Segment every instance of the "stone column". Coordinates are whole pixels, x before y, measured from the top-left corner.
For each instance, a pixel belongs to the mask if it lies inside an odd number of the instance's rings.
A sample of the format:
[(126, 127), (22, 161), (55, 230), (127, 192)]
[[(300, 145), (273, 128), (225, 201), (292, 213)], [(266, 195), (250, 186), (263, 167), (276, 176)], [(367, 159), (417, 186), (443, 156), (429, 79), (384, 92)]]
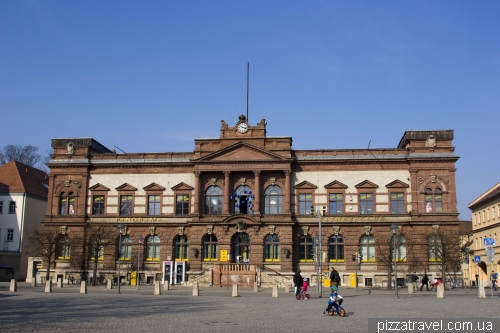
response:
[(253, 201), (253, 213), (256, 214), (260, 214), (260, 177), (261, 171), (254, 171), (255, 181), (254, 195), (255, 197)]
[(223, 214), (229, 214), (229, 203), (231, 194), (230, 189), (230, 171), (224, 171), (224, 186), (223, 205)]
[(284, 214), (290, 214), (291, 212), (291, 207), (290, 203), (291, 197), (291, 180), (290, 175), (291, 177), (291, 171), (289, 170), (285, 170), (285, 191)]
[(195, 192), (193, 200), (194, 211), (192, 212), (195, 214), (199, 214), (199, 209), (200, 203), (199, 205), (200, 197), (200, 186), (201, 186), (200, 182), (200, 178), (201, 172), (197, 171), (194, 172), (195, 176)]

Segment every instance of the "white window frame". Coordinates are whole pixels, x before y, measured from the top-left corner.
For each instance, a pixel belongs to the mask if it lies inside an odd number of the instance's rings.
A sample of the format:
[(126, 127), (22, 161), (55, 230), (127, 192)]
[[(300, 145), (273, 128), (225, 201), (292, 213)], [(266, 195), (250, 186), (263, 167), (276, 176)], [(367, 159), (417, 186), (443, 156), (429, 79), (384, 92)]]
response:
[(14, 228), (8, 228), (7, 231), (6, 238), (6, 242), (13, 242), (14, 240)]

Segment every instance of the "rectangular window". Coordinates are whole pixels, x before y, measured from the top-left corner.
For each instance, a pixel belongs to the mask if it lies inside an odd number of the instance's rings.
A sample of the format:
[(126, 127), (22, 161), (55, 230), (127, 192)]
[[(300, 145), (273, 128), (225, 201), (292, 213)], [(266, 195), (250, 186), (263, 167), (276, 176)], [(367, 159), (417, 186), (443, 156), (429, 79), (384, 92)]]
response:
[(369, 193), (361, 193), (360, 196), (360, 213), (363, 214), (372, 214), (374, 213), (373, 209), (374, 205), (373, 198), (373, 194)]
[(299, 194), (299, 198), (298, 196), (299, 202), (299, 215), (310, 214), (311, 214), (312, 198), (312, 194)]
[(343, 214), (343, 194), (330, 194), (329, 197), (329, 214), (332, 215)]
[(16, 209), (16, 203), (13, 201), (11, 201), (9, 207), (9, 213), (15, 213)]
[(391, 193), (390, 196), (390, 201), (391, 213), (394, 214), (404, 214), (404, 193)]
[(14, 229), (7, 229), (6, 241), (8, 242), (12, 242), (14, 239)]
[(496, 218), (495, 213), (495, 208), (493, 205), (492, 210), (492, 219), (495, 219)]
[(0, 201), (0, 214), (3, 213), (3, 201)]
[(123, 195), (121, 196), (120, 197), (120, 215), (132, 215), (132, 204), (133, 196), (129, 195)]
[(92, 215), (104, 215), (105, 205), (105, 196), (94, 196), (93, 198)]
[(148, 198), (148, 215), (160, 215), (160, 196), (158, 195), (149, 195)]
[(189, 195), (177, 195), (176, 198), (176, 215), (188, 215), (189, 213)]

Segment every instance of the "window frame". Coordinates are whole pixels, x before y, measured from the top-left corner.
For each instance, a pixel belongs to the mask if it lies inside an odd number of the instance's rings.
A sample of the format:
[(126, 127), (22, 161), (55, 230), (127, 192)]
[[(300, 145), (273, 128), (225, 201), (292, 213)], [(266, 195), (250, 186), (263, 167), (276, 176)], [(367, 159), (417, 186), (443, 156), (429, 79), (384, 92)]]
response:
[(117, 251), (116, 255), (116, 258), (120, 260), (127, 261), (131, 261), (132, 259), (132, 238), (128, 235), (124, 235), (118, 236), (117, 242), (121, 242), (119, 245), (119, 254)]
[[(175, 194), (175, 215), (178, 216), (185, 216), (190, 215), (191, 199), (191, 198), (190, 194), (176, 193)], [(179, 197), (182, 197), (183, 200), (181, 202), (181, 207), (179, 207)], [(187, 201), (186, 199), (187, 196)]]
[(369, 263), (375, 263), (376, 261), (376, 257), (375, 255), (376, 253), (374, 237), (371, 235), (364, 235), (360, 237), (360, 241), (359, 250), (363, 257), (363, 260), (360, 262)]
[[(221, 187), (217, 185), (210, 185), (205, 189), (204, 196), (204, 214), (209, 215), (217, 215), (222, 214), (223, 204), (223, 197), (224, 193)], [(213, 204), (212, 198), (213, 199), (217, 198), (217, 203)], [(215, 192), (217, 194), (211, 194)]]
[[(328, 248), (329, 262), (345, 262), (345, 242), (342, 236), (338, 235), (332, 235), (328, 240)], [(341, 258), (339, 258), (339, 249), (340, 247), (342, 253)], [(331, 240), (335, 239), (335, 241)]]
[[(161, 214), (162, 200), (162, 196), (163, 195), (159, 194), (148, 193), (147, 196), (147, 215), (150, 216), (160, 216)], [(151, 209), (153, 207), (154, 212), (152, 214)], [(150, 199), (154, 198), (154, 200), (153, 201)]]
[(207, 262), (214, 261), (218, 261), (218, 241), (217, 237), (213, 234), (208, 234), (203, 237), (202, 244), (202, 261)]
[[(427, 214), (444, 213), (444, 207), (443, 196), (448, 193), (439, 187), (434, 188), (428, 187), (423, 191), (424, 197), (424, 212)], [(486, 222), (485, 217), (485, 213), (483, 209), (483, 220), (482, 222)], [(480, 220), (479, 224), (481, 223)]]
[(6, 231), (7, 231), (6, 236), (6, 242), (13, 242), (14, 240), (14, 232), (15, 232), (14, 228), (7, 228)]
[(10, 201), (9, 204), (9, 214), (15, 214), (16, 212), (16, 201)]
[(158, 235), (151, 235), (146, 238), (146, 261), (154, 261), (152, 262), (160, 261), (161, 241)]
[[(280, 186), (275, 184), (271, 184), (266, 187), (264, 191), (264, 215), (278, 215), (283, 214), (283, 191)], [(271, 204), (273, 199), (277, 201), (275, 204)]]
[[(439, 251), (442, 251), (442, 245), (443, 247), (442, 241), (439, 235), (430, 235), (427, 240), (428, 242), (428, 261), (431, 262), (441, 262), (442, 260), (443, 259), (439, 257)], [(482, 244), (482, 240), (481, 238), (481, 242)], [(441, 250), (438, 249), (441, 248)]]
[[(93, 194), (92, 197), (92, 214), (90, 215), (97, 216), (101, 216), (106, 215), (106, 202), (107, 196), (103, 194)], [(101, 197), (103, 198), (102, 203), (97, 203), (97, 204), (98, 209), (100, 205), (102, 205), (102, 213), (96, 213), (96, 198), (99, 198), (97, 197)], [(101, 211), (101, 209), (98, 210)]]
[(174, 257), (176, 261), (185, 261), (185, 262), (189, 261), (189, 242), (188, 238), (184, 235), (177, 235), (174, 239)]
[[(76, 211), (76, 197), (75, 192), (71, 191), (67, 193), (65, 192), (61, 192), (59, 196), (59, 200), (58, 215), (74, 215)], [(71, 207), (69, 206), (73, 205), (73, 210), (71, 211), (69, 207)], [(63, 200), (67, 200), (64, 203), (64, 212), (63, 209)]]
[[(406, 203), (405, 192), (390, 192), (389, 194), (390, 208), (391, 214), (398, 214), (398, 215), (407, 213), (406, 212)], [(393, 206), (394, 202), (396, 205), (396, 213), (393, 208)], [(396, 199), (394, 201), (393, 199), (393, 195), (396, 195)], [(401, 199), (398, 198), (401, 196)]]
[[(398, 262), (406, 262), (407, 260), (407, 251), (406, 240), (404, 236), (396, 234), (391, 236), (391, 247), (393, 248), (392, 261), (393, 262), (397, 261)], [(398, 237), (396, 239), (396, 248), (393, 247), (394, 241), (394, 237)], [(402, 256), (402, 252), (404, 252), (404, 256)]]
[(314, 193), (312, 192), (308, 192), (306, 193), (297, 193), (298, 214), (299, 215), (311, 215), (311, 208), (314, 204)]
[[(127, 193), (120, 193), (119, 196), (119, 215), (122, 216), (131, 216), (133, 215), (134, 203), (134, 195)], [(124, 209), (128, 209), (130, 213), (124, 213)], [(128, 199), (124, 202), (123, 198)], [(127, 204), (130, 207), (126, 207)]]
[(67, 234), (62, 234), (58, 236), (57, 244), (56, 253), (57, 260), (70, 260), (71, 258), (71, 245), (69, 237)]
[(303, 235), (299, 237), (298, 246), (298, 261), (303, 263), (310, 262), (314, 262), (314, 258), (312, 253), (313, 247), (313, 240), (311, 236), (309, 235)]
[[(360, 215), (372, 215), (376, 213), (376, 208), (375, 193), (373, 192), (363, 192), (358, 194), (359, 206), (359, 211)], [(366, 203), (371, 203), (371, 208), (372, 212), (366, 212), (366, 213), (362, 211), (363, 205), (363, 203), (368, 204)], [(362, 198), (363, 195), (370, 196), (372, 200), (362, 199)]]
[[(345, 193), (333, 192), (329, 192), (328, 195), (328, 214), (331, 215), (343, 215), (345, 211)], [(340, 195), (342, 200), (340, 202), (341, 208), (339, 213), (338, 206), (339, 201), (337, 197)], [(332, 212), (332, 203), (336, 203), (334, 212)], [(331, 196), (335, 196), (335, 200), (333, 201)]]
[(0, 214), (3, 214), (3, 201), (0, 201)]
[(280, 256), (280, 242), (279, 237), (275, 234), (269, 234), (265, 236), (264, 241), (264, 262), (279, 262), (281, 261)]

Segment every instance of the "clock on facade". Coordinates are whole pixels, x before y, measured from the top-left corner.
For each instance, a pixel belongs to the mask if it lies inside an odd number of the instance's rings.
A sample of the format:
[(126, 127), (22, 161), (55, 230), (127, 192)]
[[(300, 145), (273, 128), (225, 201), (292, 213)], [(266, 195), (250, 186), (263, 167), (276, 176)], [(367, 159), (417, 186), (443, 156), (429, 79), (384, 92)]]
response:
[(243, 133), (245, 133), (248, 129), (248, 125), (245, 123), (239, 123), (237, 126), (237, 128), (238, 132)]

